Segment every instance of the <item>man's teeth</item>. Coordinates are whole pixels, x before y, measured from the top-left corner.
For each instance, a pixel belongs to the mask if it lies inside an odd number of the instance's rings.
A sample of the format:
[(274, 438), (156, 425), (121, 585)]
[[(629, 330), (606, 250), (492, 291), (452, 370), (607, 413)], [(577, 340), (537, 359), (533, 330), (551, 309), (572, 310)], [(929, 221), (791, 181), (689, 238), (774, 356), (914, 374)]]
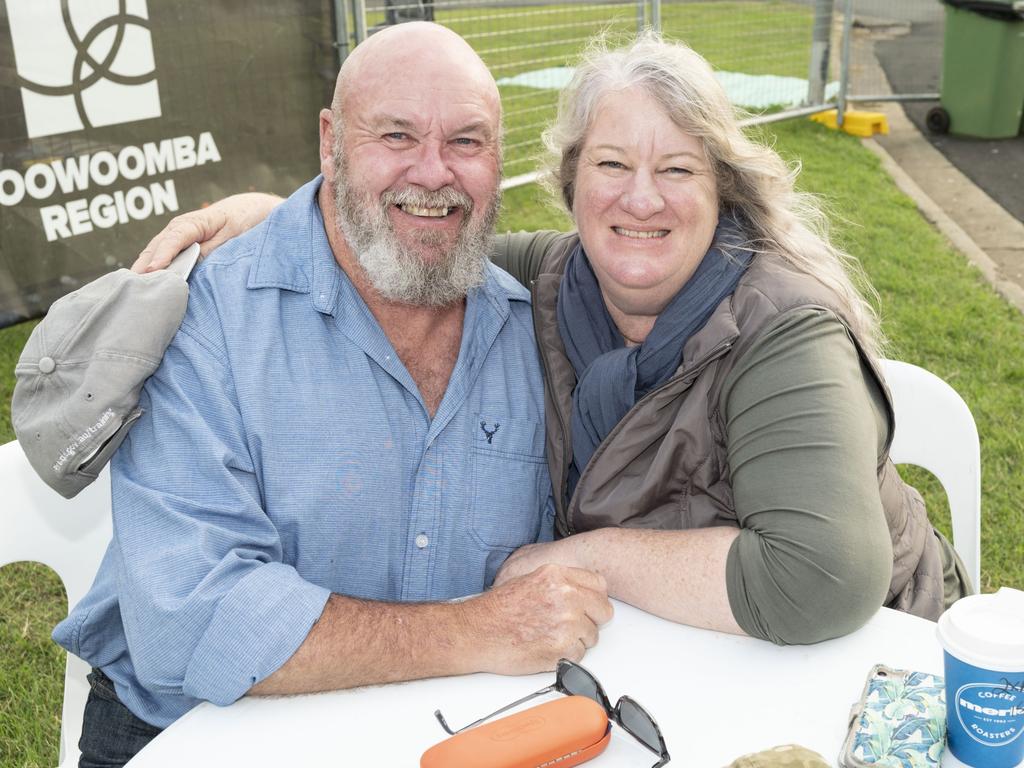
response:
[(424, 217), (444, 217), (453, 209), (449, 207), (435, 208), (428, 208), (409, 205), (401, 205), (400, 208), (405, 212), (412, 215)]
[(642, 239), (659, 238), (667, 236), (669, 230), (638, 231), (617, 227), (613, 227), (613, 230), (618, 234), (629, 238)]

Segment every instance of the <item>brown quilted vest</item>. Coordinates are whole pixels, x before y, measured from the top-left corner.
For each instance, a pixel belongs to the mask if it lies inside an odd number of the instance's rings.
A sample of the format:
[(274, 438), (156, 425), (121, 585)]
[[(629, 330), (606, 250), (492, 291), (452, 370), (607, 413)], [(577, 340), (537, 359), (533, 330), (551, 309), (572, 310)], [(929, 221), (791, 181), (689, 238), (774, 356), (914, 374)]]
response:
[[(755, 257), (734, 292), (717, 307), (704, 327), (685, 343), (681, 365), (670, 380), (637, 402), (596, 450), (567, 506), (564, 498), (571, 455), (571, 406), (576, 377), (560, 338), (556, 315), (557, 297), (564, 266), (579, 238), (571, 234), (559, 237), (548, 249), (532, 289), (535, 326), (546, 376), (547, 454), (557, 510), (556, 529), (559, 536), (610, 526), (665, 529), (686, 529), (738, 524), (731, 489), (724, 419), (719, 409), (720, 391), (731, 369), (763, 329), (785, 312), (814, 307), (829, 309), (850, 328), (834, 294), (814, 278), (795, 270), (777, 258)], [(902, 482), (888, 456), (894, 421), (891, 399), (876, 364), (851, 331), (861, 357), (884, 391), (890, 427), (884, 450), (878, 457), (879, 490), (892, 540), (894, 560), (886, 606), (935, 620), (943, 611), (943, 564), (939, 546), (918, 491)]]

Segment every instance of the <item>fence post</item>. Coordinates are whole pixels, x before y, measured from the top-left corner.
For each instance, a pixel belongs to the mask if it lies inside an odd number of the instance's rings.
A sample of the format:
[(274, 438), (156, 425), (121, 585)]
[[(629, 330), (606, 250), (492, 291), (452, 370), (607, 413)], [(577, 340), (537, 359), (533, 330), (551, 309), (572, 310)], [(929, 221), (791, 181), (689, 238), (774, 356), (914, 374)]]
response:
[(355, 37), (357, 45), (367, 38), (367, 25), (365, 0), (352, 0), (353, 14), (355, 33)]
[(656, 32), (661, 32), (662, 28), (661, 11), (661, 0), (651, 0), (651, 26)]
[(852, 28), (853, 18), (853, 0), (844, 0), (844, 7), (843, 32), (842, 39), (842, 58), (837, 109), (837, 124), (841, 129), (843, 125), (847, 102), (847, 92), (849, 84)]
[(644, 31), (646, 19), (645, 14), (646, 4), (645, 0), (636, 0), (636, 30), (638, 35)]
[(830, 52), (831, 35), (833, 12), (833, 0), (816, 0), (813, 27), (808, 81), (807, 104), (814, 105), (823, 104), (825, 99), (825, 87), (827, 80)]
[(349, 50), (349, 39), (348, 28), (347, 9), (343, 0), (333, 0), (333, 6), (335, 41), (336, 57), (339, 69), (347, 57)]

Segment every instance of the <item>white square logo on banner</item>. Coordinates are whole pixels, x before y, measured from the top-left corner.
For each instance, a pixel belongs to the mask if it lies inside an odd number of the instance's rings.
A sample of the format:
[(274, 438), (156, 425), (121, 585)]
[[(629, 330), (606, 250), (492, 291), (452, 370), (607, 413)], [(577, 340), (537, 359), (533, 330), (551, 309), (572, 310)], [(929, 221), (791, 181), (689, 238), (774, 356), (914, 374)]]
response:
[(159, 117), (161, 113), (146, 0), (5, 0), (28, 135), (33, 138)]

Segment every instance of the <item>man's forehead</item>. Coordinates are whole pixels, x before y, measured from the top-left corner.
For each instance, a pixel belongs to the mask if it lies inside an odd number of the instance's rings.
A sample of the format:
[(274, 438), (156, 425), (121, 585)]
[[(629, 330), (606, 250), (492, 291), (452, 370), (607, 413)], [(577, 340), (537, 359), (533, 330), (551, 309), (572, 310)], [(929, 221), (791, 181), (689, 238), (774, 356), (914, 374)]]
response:
[(368, 90), (346, 105), (346, 122), (360, 123), (371, 129), (387, 129), (391, 128), (421, 132), (440, 129), (446, 133), (459, 132), (480, 132), (492, 137), (497, 132), (501, 114), (494, 104), (482, 94), (469, 93), (455, 89), (421, 88), (410, 88), (407, 93), (389, 92), (387, 96), (374, 98)]

